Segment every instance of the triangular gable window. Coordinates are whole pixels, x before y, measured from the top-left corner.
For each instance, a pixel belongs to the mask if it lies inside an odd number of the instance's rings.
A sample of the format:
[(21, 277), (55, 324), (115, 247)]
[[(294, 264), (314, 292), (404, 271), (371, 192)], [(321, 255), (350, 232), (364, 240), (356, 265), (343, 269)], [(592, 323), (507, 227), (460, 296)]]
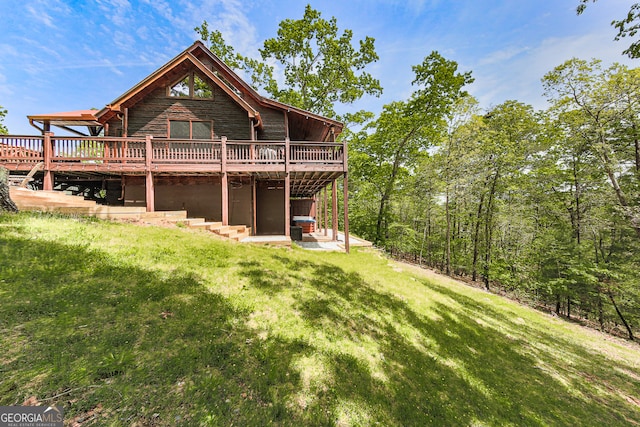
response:
[(213, 99), (213, 92), (211, 86), (201, 77), (194, 73), (191, 73), (169, 88), (168, 93), (169, 97), (179, 97), (201, 99)]
[(170, 88), (170, 96), (177, 97), (189, 97), (190, 95), (189, 91), (190, 85), (190, 76), (186, 76), (183, 80), (180, 81)]
[(209, 99), (213, 97), (213, 93), (211, 88), (207, 82), (202, 79), (197, 75), (194, 74), (194, 78), (193, 95), (194, 98), (209, 98)]

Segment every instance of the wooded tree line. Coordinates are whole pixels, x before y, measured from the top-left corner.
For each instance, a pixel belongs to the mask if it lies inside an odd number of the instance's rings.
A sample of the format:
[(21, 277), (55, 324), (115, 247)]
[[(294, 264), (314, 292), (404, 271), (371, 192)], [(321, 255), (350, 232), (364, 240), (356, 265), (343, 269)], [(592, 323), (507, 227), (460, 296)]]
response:
[(548, 306), (561, 315), (591, 319), (605, 329), (618, 324), (632, 339), (640, 318), (640, 70), (616, 64), (606, 68), (598, 61), (569, 60), (543, 76), (543, 86), (551, 107), (544, 111), (535, 111), (531, 106), (511, 100), (482, 113), (476, 100), (461, 89), (471, 79), (469, 74), (456, 73), (454, 63), (441, 59), (437, 66), (428, 69), (428, 80), (419, 73), (426, 67), (415, 67), (417, 84), (425, 83), (407, 102), (391, 104), (361, 132), (351, 136), (350, 151), (351, 227), (354, 233), (371, 240), (388, 251), (442, 271), (482, 282), (487, 289), (497, 286), (536, 305)]

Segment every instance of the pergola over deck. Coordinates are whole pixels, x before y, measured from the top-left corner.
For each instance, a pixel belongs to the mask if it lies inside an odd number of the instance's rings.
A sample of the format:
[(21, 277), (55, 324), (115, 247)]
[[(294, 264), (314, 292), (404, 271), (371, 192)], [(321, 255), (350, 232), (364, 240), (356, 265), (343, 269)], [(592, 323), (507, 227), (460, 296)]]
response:
[[(103, 125), (97, 120), (96, 116), (97, 110), (94, 109), (90, 110), (79, 110), (67, 112), (61, 112), (37, 115), (31, 115), (27, 116), (29, 123), (43, 134), (51, 131), (51, 126), (55, 126), (77, 135), (82, 136), (97, 136), (103, 131)], [(72, 127), (86, 127), (89, 133), (84, 133)], [(39, 127), (36, 123), (40, 123)]]

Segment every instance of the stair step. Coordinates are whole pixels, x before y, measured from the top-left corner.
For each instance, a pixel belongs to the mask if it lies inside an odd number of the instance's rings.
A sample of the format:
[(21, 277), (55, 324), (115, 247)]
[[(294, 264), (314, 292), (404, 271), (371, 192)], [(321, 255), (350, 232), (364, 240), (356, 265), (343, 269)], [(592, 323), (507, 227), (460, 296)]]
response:
[(238, 241), (238, 242), (247, 237), (249, 237), (249, 232), (245, 231), (245, 232), (237, 234), (230, 238), (233, 240)]
[(210, 226), (208, 228), (210, 231), (218, 233), (218, 231), (222, 229), (224, 227), (226, 227), (222, 225), (222, 222), (212, 222)]
[(220, 223), (214, 222), (200, 222), (196, 223), (190, 223), (189, 226), (191, 228), (201, 228), (209, 230), (211, 226), (215, 226)]
[(162, 211), (146, 212), (146, 208), (142, 208), (145, 212), (144, 219), (167, 219), (171, 218), (178, 219), (185, 219), (187, 216), (187, 212), (183, 210), (179, 211)]
[(198, 223), (202, 223), (205, 222), (205, 218), (172, 218), (170, 217), (165, 219), (169, 222), (180, 223), (187, 225)]

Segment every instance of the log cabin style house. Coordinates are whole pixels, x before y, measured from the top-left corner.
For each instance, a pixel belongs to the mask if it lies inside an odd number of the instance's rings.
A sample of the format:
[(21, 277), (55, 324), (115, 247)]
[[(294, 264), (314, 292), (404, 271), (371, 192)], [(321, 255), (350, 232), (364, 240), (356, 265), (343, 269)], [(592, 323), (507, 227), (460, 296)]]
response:
[[(147, 211), (186, 210), (189, 217), (201, 217), (228, 225), (247, 225), (253, 235), (289, 235), (293, 217), (315, 218), (320, 194), (323, 189), (326, 228), (327, 189), (331, 184), (334, 237), (337, 233), (337, 208), (336, 179), (344, 178), (344, 196), (345, 241), (348, 251), (347, 184), (347, 148), (344, 142), (336, 143), (336, 137), (343, 129), (342, 123), (261, 96), (216, 56), (202, 42), (198, 41), (102, 109), (28, 116), (30, 123), (42, 132), (37, 136), (0, 135), (0, 163), (13, 174), (28, 173), (37, 164), (43, 165), (36, 175), (40, 188), (46, 190), (61, 189), (81, 183), (92, 183), (102, 189), (102, 203), (129, 206), (145, 206)], [(56, 136), (52, 127), (57, 127), (78, 136)]]

